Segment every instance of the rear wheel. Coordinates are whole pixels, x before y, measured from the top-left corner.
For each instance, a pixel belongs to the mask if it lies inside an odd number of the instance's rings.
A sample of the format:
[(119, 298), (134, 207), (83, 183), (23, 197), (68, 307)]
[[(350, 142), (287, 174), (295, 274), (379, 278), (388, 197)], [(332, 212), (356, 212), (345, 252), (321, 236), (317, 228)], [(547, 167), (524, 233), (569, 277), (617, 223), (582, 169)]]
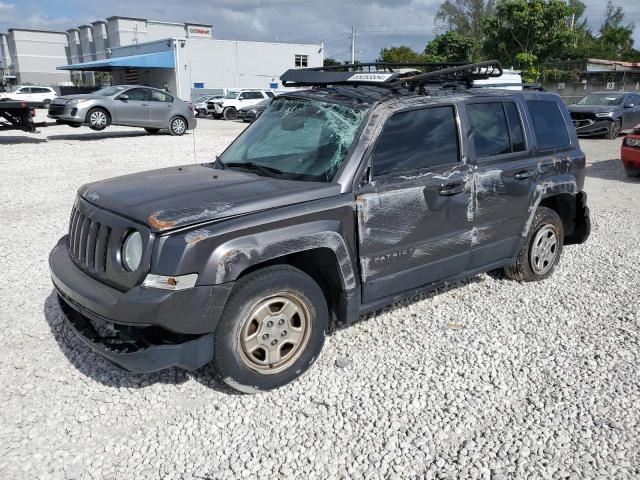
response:
[(615, 120), (611, 125), (607, 136), (608, 136), (609, 139), (617, 139), (619, 136), (621, 132), (621, 124), (620, 120)]
[(90, 128), (97, 131), (101, 131), (105, 129), (110, 124), (110, 119), (108, 113), (104, 110), (100, 108), (92, 108), (87, 114), (86, 120)]
[(224, 119), (227, 120), (236, 120), (238, 116), (237, 111), (234, 107), (229, 107), (225, 109), (224, 108), (223, 115)]
[(542, 280), (551, 275), (560, 259), (563, 247), (564, 233), (562, 221), (555, 211), (546, 207), (538, 207), (531, 222), (529, 235), (517, 258), (515, 265), (505, 267), (505, 274), (512, 279), (526, 282)]
[(182, 117), (177, 116), (173, 118), (170, 122), (169, 130), (172, 135), (176, 136), (180, 136), (185, 133), (187, 129), (187, 125), (186, 120)]
[(316, 359), (324, 343), (325, 332), (328, 326), (328, 315), (326, 302), (322, 291), (316, 282), (304, 272), (289, 266), (275, 266), (254, 272), (239, 280), (235, 286), (214, 335), (214, 367), (225, 383), (237, 390), (248, 393), (274, 389), (291, 382), (305, 372)]
[(145, 128), (145, 131), (150, 134), (156, 134), (161, 130), (158, 128)]

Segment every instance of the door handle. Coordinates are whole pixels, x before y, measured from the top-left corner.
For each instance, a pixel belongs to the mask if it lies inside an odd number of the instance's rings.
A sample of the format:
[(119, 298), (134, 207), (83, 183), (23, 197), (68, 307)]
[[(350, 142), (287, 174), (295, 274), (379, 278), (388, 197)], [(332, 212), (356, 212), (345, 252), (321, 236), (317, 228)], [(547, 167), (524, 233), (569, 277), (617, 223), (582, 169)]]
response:
[(459, 182), (457, 183), (446, 184), (439, 187), (438, 191), (439, 195), (446, 196), (453, 195), (464, 192), (464, 183)]
[(535, 175), (535, 171), (533, 170), (523, 170), (514, 174), (514, 178), (522, 180), (527, 179)]
[(148, 104), (147, 103), (143, 103), (142, 106), (148, 106)]

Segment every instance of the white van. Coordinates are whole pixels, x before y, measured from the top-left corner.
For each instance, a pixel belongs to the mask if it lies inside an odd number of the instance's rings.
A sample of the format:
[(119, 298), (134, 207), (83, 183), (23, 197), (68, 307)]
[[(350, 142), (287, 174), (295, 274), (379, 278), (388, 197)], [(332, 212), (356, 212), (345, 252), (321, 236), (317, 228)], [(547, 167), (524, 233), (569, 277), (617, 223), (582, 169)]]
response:
[(473, 80), (473, 86), (479, 88), (495, 88), (513, 90), (523, 90), (522, 82), (522, 78), (519, 71), (507, 69), (503, 69), (503, 74), (499, 77), (477, 80)]

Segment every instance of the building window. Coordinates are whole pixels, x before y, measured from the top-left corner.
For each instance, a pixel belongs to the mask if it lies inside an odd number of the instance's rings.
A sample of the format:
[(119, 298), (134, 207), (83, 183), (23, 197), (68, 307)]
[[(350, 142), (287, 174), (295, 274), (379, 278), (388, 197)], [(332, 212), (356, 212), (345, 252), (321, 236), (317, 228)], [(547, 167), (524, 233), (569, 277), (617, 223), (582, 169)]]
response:
[(295, 55), (295, 67), (307, 67), (308, 65), (308, 55)]

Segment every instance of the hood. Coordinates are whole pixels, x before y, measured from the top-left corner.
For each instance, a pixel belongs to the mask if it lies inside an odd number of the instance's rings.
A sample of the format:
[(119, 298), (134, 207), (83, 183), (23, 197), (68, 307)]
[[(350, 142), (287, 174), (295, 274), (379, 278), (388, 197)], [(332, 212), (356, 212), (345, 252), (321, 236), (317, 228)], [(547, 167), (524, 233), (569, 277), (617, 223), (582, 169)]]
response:
[(147, 225), (154, 231), (158, 232), (224, 218), (332, 196), (340, 194), (340, 186), (335, 184), (284, 180), (230, 170), (220, 170), (201, 165), (187, 165), (143, 172), (114, 178), (85, 185), (79, 190), (79, 194), (90, 203)]
[(608, 106), (586, 105), (570, 105), (567, 109), (571, 112), (596, 113), (600, 113), (617, 111), (622, 107), (618, 106)]

